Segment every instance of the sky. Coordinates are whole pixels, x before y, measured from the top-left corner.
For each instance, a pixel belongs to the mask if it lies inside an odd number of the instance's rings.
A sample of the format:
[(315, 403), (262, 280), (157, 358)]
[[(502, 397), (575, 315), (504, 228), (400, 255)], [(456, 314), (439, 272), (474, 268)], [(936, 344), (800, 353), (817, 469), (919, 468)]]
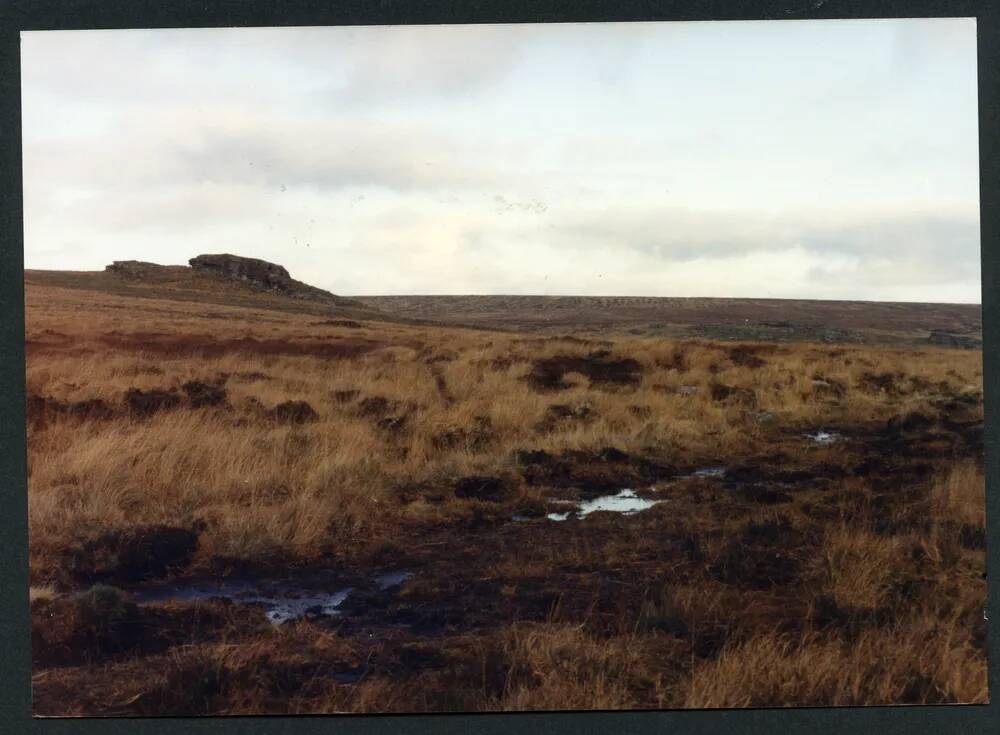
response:
[(197, 254), (227, 252), (281, 263), (294, 277), (338, 294), (517, 294), (765, 297), (980, 303), (976, 30), (974, 18), (890, 20), (269, 28), (25, 32), (21, 34), (24, 186), (25, 268), (98, 271), (115, 259), (181, 264)]

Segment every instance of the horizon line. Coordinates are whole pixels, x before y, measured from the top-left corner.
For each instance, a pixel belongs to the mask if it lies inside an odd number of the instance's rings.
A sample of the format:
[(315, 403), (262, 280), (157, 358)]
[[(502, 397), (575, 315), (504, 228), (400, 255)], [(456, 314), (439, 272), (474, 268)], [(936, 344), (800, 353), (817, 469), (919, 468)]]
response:
[(467, 293), (459, 294), (433, 293), (388, 293), (376, 294), (372, 293), (358, 294), (339, 293), (335, 295), (345, 298), (380, 298), (384, 297), (407, 298), (455, 298), (478, 297), (527, 298), (581, 298), (604, 299), (689, 299), (722, 300), (792, 301), (883, 304), (974, 306), (982, 307), (982, 302), (932, 301), (917, 301), (838, 298), (809, 298), (790, 296), (712, 296), (700, 295), (692, 296), (599, 294), (557, 294)]
[[(699, 299), (730, 300), (788, 301), (876, 304), (901, 304), (916, 305), (923, 304), (947, 306), (978, 306), (982, 309), (982, 300), (975, 302), (949, 301), (926, 301), (837, 298), (810, 298), (791, 296), (750, 296), (666, 295), (638, 294), (629, 295), (617, 294), (575, 294), (571, 293), (549, 294), (538, 293), (528, 294), (498, 293), (352, 293), (327, 291), (333, 295), (344, 298), (380, 298), (384, 297), (409, 298), (454, 298), (477, 297), (512, 298), (582, 298), (605, 299)], [(24, 267), (22, 272), (79, 273), (105, 273), (105, 269), (95, 270), (85, 270), (45, 268), (30, 268)], [(191, 267), (186, 264), (152, 264), (167, 267)]]

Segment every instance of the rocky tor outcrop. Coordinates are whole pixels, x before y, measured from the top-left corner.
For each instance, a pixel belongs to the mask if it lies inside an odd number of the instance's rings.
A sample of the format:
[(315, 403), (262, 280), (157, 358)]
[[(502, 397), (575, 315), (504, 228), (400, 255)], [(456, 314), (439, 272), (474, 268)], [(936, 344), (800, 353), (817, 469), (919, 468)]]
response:
[(165, 271), (176, 271), (178, 266), (164, 266), (149, 262), (134, 260), (119, 260), (105, 267), (106, 272), (113, 273), (130, 280), (148, 280), (162, 277)]
[[(283, 266), (260, 259), (227, 254), (202, 254), (190, 259), (187, 265), (164, 265), (136, 260), (118, 260), (105, 267), (105, 271), (128, 290), (134, 291), (136, 286), (160, 288), (159, 294), (167, 296), (172, 292), (218, 294), (222, 292), (234, 294), (249, 290), (334, 308), (329, 313), (344, 317), (378, 317), (380, 313), (377, 308), (369, 307), (354, 299), (342, 297), (294, 279)], [(360, 322), (345, 319), (331, 326), (360, 326)], [(237, 288), (217, 288), (220, 283), (234, 284)]]
[(203, 254), (189, 260), (189, 265), (196, 270), (229, 280), (240, 281), (260, 290), (270, 291), (291, 297), (318, 300), (339, 301), (338, 297), (328, 292), (293, 279), (283, 266), (258, 259), (226, 254)]

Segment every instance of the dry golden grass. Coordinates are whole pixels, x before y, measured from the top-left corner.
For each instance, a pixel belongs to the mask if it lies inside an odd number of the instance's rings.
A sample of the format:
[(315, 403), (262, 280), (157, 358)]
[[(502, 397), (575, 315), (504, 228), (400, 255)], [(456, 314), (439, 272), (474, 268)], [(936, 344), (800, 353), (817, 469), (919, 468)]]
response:
[(924, 619), (898, 630), (865, 632), (856, 640), (849, 642), (765, 635), (722, 653), (718, 659), (694, 671), (684, 706), (695, 708), (778, 706), (824, 706), (987, 701), (987, 683), (984, 663), (967, 641), (954, 635), (955, 629), (942, 626), (939, 621)]
[(33, 603), (36, 601), (47, 600), (52, 600), (58, 595), (57, 591), (52, 585), (41, 585), (39, 586), (31, 586), (29, 589), (29, 601)]
[(650, 673), (643, 671), (645, 663), (640, 640), (625, 636), (600, 641), (586, 633), (582, 626), (550, 625), (510, 627), (502, 641), (505, 659), (516, 663), (508, 671), (502, 695), (486, 709), (511, 711), (611, 709), (631, 709), (637, 704), (634, 694), (637, 685), (654, 687), (664, 674), (654, 674), (651, 681), (640, 681)]
[(821, 576), (827, 580), (823, 590), (839, 606), (874, 610), (880, 607), (891, 592), (896, 570), (903, 562), (903, 556), (906, 552), (904, 540), (896, 536), (885, 537), (866, 531), (856, 531), (847, 526), (841, 526), (831, 530), (826, 536), (818, 561), (823, 567)]
[[(763, 364), (749, 364), (728, 344), (616, 336), (599, 343), (449, 328), (366, 323), (360, 328), (318, 325), (314, 316), (27, 286), (27, 393), (67, 404), (99, 398), (115, 411), (112, 419), (85, 419), (64, 412), (29, 426), (29, 494), (32, 600), (51, 599), (66, 587), (64, 554), (103, 533), (152, 524), (203, 528), (193, 570), (214, 559), (356, 558), (437, 530), (462, 527), (485, 506), (446, 492), (443, 503), (426, 493), (400, 503), (400, 487), (447, 488), (458, 478), (476, 475), (515, 478), (517, 502), (540, 501), (542, 491), (519, 480), (518, 450), (599, 450), (607, 446), (682, 468), (746, 462), (795, 452), (796, 467), (854, 466), (852, 448), (812, 446), (800, 435), (823, 426), (879, 432), (893, 418), (940, 412), (939, 401), (951, 397), (981, 415), (982, 355), (971, 351), (792, 344), (750, 346)], [(308, 680), (308, 695), (261, 693), (275, 682), (223, 686), (206, 711), (228, 712), (711, 707), (986, 701), (985, 656), (974, 621), (982, 614), (984, 554), (968, 538), (986, 527), (981, 461), (942, 454), (932, 478), (898, 490), (919, 500), (891, 504), (862, 476), (841, 476), (779, 508), (743, 503), (699, 489), (672, 498), (676, 512), (649, 516), (648, 554), (637, 559), (653, 568), (659, 534), (682, 531), (699, 542), (704, 571), (685, 560), (658, 561), (643, 608), (640, 599), (609, 633), (584, 611), (539, 623), (507, 620), (470, 643), (462, 639), (454, 659), (501, 673), (474, 685), (427, 672), (405, 685), (377, 675), (350, 688)], [(818, 540), (798, 543), (794, 580), (779, 592), (748, 589), (709, 573), (747, 524), (791, 524), (794, 533)], [(492, 557), (478, 570), (486, 579), (542, 578), (563, 567), (609, 565), (634, 553), (611, 535)], [(568, 374), (566, 390), (538, 391), (526, 378), (539, 360), (590, 355), (607, 349), (606, 359), (635, 359), (642, 370), (637, 386), (600, 386), (582, 373)], [(177, 390), (190, 380), (224, 385), (229, 405), (131, 416), (123, 408), (123, 395), (131, 388)], [(269, 640), (204, 650), (193, 664), (183, 652), (170, 653), (169, 667), (254, 672), (262, 659), (273, 662), (281, 641)], [(306, 401), (319, 415), (315, 422), (288, 425), (269, 419), (267, 411), (286, 401)], [(809, 622), (828, 607), (839, 622), (831, 628)], [(578, 416), (553, 420), (550, 407), (573, 407)], [(737, 390), (731, 399), (712, 398), (717, 384)], [(885, 390), (872, 385), (871, 376), (892, 375)], [(393, 416), (406, 419), (399, 430), (378, 423)], [(363, 408), (373, 397), (387, 400), (382, 410)]]
[(981, 469), (974, 460), (965, 460), (953, 466), (945, 473), (940, 476), (931, 491), (933, 518), (935, 524), (950, 521), (984, 527), (986, 519), (983, 499), (984, 477)]
[[(831, 360), (828, 349), (800, 346), (784, 347), (759, 370), (727, 365), (726, 348), (709, 344), (684, 345), (685, 370), (670, 368), (676, 345), (661, 340), (621, 339), (611, 348), (613, 356), (634, 357), (644, 366), (643, 382), (634, 392), (594, 391), (582, 375), (575, 387), (549, 395), (536, 392), (522, 379), (532, 360), (561, 355), (586, 355), (594, 347), (552, 340), (523, 345), (515, 335), (394, 326), (361, 330), (309, 327), (316, 317), (211, 307), (232, 317), (206, 316), (189, 304), (136, 300), (69, 290), (28, 288), (28, 341), (45, 341), (47, 328), (72, 337), (68, 346), (28, 354), (27, 392), (72, 402), (95, 398), (116, 403), (128, 388), (178, 387), (189, 380), (212, 381), (220, 372), (233, 374), (226, 385), (235, 412), (179, 411), (141, 420), (83, 423), (67, 420), (30, 435), (31, 523), (33, 542), (77, 537), (96, 528), (203, 518), (211, 523), (211, 552), (253, 557), (280, 548), (303, 552), (333, 538), (352, 544), (400, 521), (386, 493), (395, 483), (500, 472), (509, 467), (513, 450), (529, 447), (555, 452), (615, 445), (627, 452), (651, 446), (680, 459), (743, 456), (754, 450), (762, 426), (747, 418), (748, 408), (712, 402), (707, 386), (716, 381), (754, 391), (760, 411), (773, 412), (783, 427), (884, 420), (908, 406), (855, 390), (836, 405), (813, 399), (813, 374), (853, 387), (862, 373), (901, 371), (962, 390), (979, 385), (977, 358), (955, 351), (925, 350), (915, 364), (910, 353), (897, 350), (847, 349)], [(234, 353), (208, 358), (108, 348), (98, 339), (113, 332), (207, 335), (219, 339), (257, 335), (290, 342), (367, 338), (383, 341), (380, 348), (351, 360), (327, 360), (315, 357)], [(389, 438), (357, 410), (357, 401), (339, 405), (333, 395), (341, 389), (415, 405), (405, 436)], [(252, 400), (269, 407), (286, 400), (306, 400), (321, 416), (320, 422), (300, 427), (271, 426), (252, 418)], [(490, 418), (493, 436), (488, 448), (435, 448), (431, 439), (450, 428), (469, 426), (476, 415)], [(550, 433), (531, 435), (551, 404), (586, 405), (592, 409), (593, 421), (566, 423)], [(494, 371), (488, 363), (514, 357), (526, 360)], [(693, 397), (671, 393), (684, 384), (698, 388)], [(427, 364), (427, 356), (454, 356), (454, 360)], [(649, 416), (635, 416), (629, 406), (647, 408)], [(447, 388), (447, 399), (435, 385), (438, 374)], [(920, 393), (908, 400), (919, 407)], [(423, 347), (397, 346), (406, 341)]]

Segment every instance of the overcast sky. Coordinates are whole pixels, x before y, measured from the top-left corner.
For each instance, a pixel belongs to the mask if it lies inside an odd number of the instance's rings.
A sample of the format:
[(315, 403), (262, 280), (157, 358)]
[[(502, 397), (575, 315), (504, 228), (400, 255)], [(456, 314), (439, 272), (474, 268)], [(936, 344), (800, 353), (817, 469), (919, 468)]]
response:
[(22, 34), (22, 69), (26, 268), (93, 270), (119, 258), (178, 264), (199, 253), (229, 252), (282, 263), (294, 277), (341, 294), (548, 294), (771, 297), (980, 302), (977, 107), (975, 21), (971, 19), (30, 32)]

